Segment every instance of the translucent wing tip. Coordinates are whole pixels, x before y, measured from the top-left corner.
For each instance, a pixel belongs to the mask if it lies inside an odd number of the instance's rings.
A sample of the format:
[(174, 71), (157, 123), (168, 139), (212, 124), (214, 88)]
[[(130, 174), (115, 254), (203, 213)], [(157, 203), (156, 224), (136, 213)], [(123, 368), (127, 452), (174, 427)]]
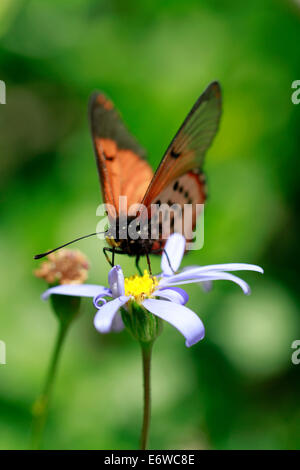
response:
[(208, 86), (207, 90), (209, 90), (213, 92), (213, 93), (217, 98), (221, 98), (221, 86), (219, 82), (218, 81), (214, 81)]

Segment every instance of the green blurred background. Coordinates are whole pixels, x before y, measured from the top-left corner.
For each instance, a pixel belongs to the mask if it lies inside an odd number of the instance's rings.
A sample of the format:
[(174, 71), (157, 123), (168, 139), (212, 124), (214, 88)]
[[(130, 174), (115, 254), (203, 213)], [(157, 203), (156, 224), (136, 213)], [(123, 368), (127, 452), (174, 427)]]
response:
[[(237, 286), (219, 280), (208, 295), (197, 286), (189, 287), (190, 306), (200, 315), (206, 325), (206, 338), (200, 343), (188, 350), (180, 334), (168, 325), (154, 347), (153, 368), (153, 414), (150, 444), (151, 448), (283, 449), (300, 448), (299, 367), (291, 363), (291, 343), (299, 337), (299, 219), (298, 215), (299, 195), (300, 107), (291, 103), (291, 82), (300, 78), (300, 10), (296, 3), (272, 0), (247, 2), (210, 0), (194, 1), (49, 0), (0, 0), (0, 77), (7, 85), (7, 105), (0, 105), (1, 199), (1, 294), (0, 339), (7, 343), (7, 365), (0, 365), (0, 446), (3, 450), (28, 448), (32, 404), (41, 388), (55, 336), (57, 324), (48, 304), (39, 300), (45, 285), (32, 274), (38, 263), (32, 260), (34, 254), (94, 230), (97, 220), (95, 210), (101, 200), (98, 180), (87, 120), (87, 101), (92, 90), (101, 88), (113, 99), (131, 130), (148, 150), (150, 163), (155, 168), (173, 135), (196, 99), (211, 80), (221, 80), (224, 98), (224, 111), (218, 136), (206, 159), (209, 193), (205, 214), (205, 244), (203, 250), (186, 255), (185, 264), (199, 263), (248, 262), (264, 266), (265, 276), (246, 272), (243, 276), (252, 286), (252, 295), (246, 298)], [(63, 353), (43, 445), (50, 449), (131, 449), (137, 447), (142, 411), (141, 364), (138, 346), (127, 332), (101, 337), (92, 326), (94, 311), (89, 301), (83, 301), (81, 316), (73, 326)], [(89, 282), (105, 284), (109, 268), (102, 254), (102, 241), (89, 239), (76, 246), (88, 255), (91, 265)], [(127, 274), (134, 273), (134, 262), (123, 257), (120, 261)], [(153, 260), (154, 270), (159, 271), (159, 260)]]

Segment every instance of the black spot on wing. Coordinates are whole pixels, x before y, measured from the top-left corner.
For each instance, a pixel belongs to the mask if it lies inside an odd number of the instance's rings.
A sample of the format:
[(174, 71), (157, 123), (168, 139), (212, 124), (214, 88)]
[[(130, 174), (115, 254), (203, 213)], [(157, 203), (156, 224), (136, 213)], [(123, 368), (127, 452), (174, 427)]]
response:
[(180, 151), (179, 153), (177, 152), (172, 148), (170, 154), (172, 158), (176, 159), (180, 157), (181, 153)]
[(105, 160), (109, 161), (113, 161), (114, 160), (114, 156), (107, 156), (103, 151), (103, 153)]

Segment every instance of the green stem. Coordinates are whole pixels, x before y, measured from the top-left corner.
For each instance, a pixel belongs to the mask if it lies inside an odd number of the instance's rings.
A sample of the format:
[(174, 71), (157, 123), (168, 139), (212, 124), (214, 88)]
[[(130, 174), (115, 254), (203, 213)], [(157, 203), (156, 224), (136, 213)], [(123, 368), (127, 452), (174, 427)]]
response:
[(61, 321), (59, 325), (56, 341), (52, 356), (43, 390), (41, 394), (34, 404), (33, 409), (32, 439), (32, 449), (36, 450), (40, 448), (43, 434), (47, 418), (49, 403), (59, 360), (66, 335), (70, 323)]
[(149, 343), (141, 343), (142, 352), (143, 370), (143, 375), (144, 397), (144, 406), (143, 423), (141, 432), (140, 447), (141, 450), (146, 450), (148, 441), (150, 424), (151, 414), (151, 402), (150, 383), (151, 361), (152, 348), (153, 342)]

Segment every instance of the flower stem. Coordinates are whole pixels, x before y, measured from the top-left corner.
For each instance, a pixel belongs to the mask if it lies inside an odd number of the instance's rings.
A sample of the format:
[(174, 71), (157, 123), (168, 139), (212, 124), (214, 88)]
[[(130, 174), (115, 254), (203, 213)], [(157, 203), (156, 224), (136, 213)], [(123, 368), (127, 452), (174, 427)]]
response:
[(43, 390), (41, 394), (33, 405), (33, 421), (32, 426), (31, 447), (36, 450), (40, 448), (43, 434), (47, 418), (49, 403), (59, 360), (66, 335), (70, 323), (61, 321), (59, 325), (56, 341)]
[(143, 423), (141, 432), (140, 447), (141, 450), (146, 450), (148, 441), (150, 424), (151, 412), (151, 403), (150, 382), (151, 360), (152, 348), (153, 342), (147, 343), (141, 343), (142, 352), (143, 370), (143, 375), (144, 397), (144, 406)]

